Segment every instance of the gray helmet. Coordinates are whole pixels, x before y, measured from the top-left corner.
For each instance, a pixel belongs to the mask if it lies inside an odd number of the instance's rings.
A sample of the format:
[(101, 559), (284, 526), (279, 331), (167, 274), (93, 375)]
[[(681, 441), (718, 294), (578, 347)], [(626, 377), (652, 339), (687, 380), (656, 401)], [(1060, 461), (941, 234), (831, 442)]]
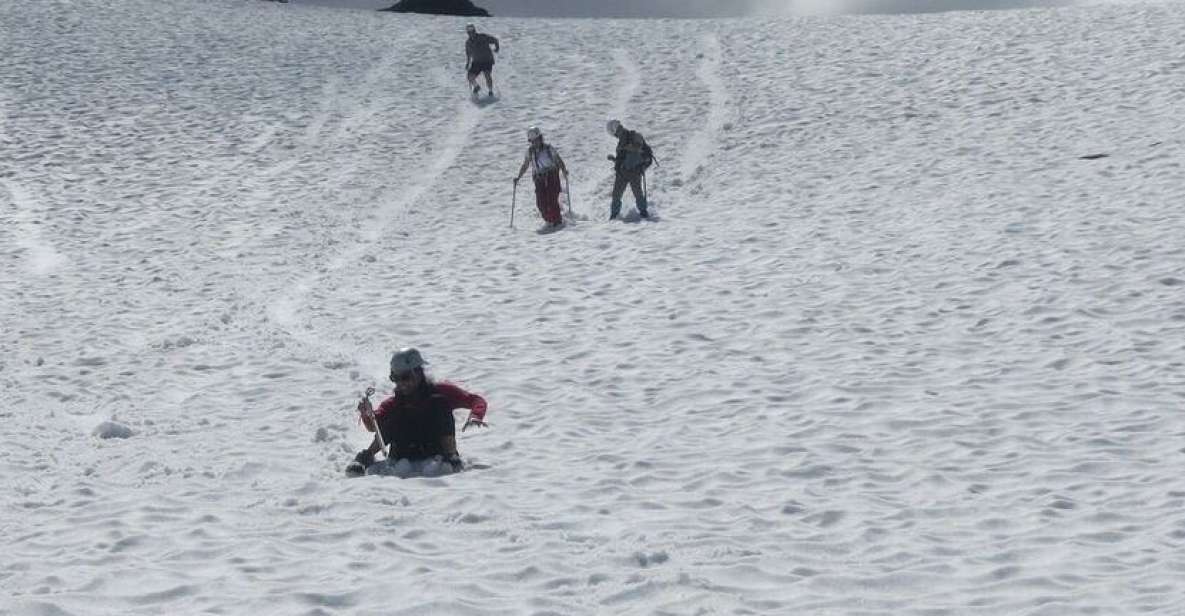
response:
[(608, 121), (607, 126), (607, 130), (610, 136), (616, 136), (619, 129), (623, 127), (620, 121), (615, 119), (613, 119)]
[(416, 348), (408, 347), (396, 351), (392, 356), (390, 363), (391, 372), (398, 374), (410, 371), (427, 365), (421, 354)]
[(528, 129), (527, 133), (527, 137), (529, 141), (533, 141), (534, 139), (542, 137), (542, 131), (537, 127), (533, 126)]

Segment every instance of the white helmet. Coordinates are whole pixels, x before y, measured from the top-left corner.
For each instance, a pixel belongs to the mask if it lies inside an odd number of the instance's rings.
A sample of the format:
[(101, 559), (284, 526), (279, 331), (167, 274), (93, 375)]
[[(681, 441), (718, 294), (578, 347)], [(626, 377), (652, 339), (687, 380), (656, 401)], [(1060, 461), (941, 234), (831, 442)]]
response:
[(622, 126), (621, 121), (614, 119), (608, 121), (607, 126), (607, 130), (610, 136), (617, 137), (617, 132)]
[(416, 348), (409, 347), (398, 350), (392, 356), (390, 363), (390, 368), (393, 373), (404, 373), (428, 364)]
[(537, 127), (533, 126), (528, 129), (527, 134), (528, 140), (531, 141), (542, 137), (542, 131)]

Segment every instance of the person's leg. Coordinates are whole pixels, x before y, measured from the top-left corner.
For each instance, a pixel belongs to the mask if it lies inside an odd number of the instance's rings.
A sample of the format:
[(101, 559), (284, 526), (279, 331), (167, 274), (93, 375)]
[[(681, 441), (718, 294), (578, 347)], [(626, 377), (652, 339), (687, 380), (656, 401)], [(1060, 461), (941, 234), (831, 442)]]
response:
[(544, 218), (549, 224), (556, 225), (563, 224), (562, 211), (559, 203), (559, 199), (562, 188), (558, 170), (553, 170), (547, 174), (546, 178), (547, 190), (547, 196), (546, 203), (548, 211)]
[(479, 89), (476, 80), (479, 73), (471, 69), (467, 71), (467, 78), (470, 88), (475, 94)]
[(547, 221), (547, 186), (545, 176), (540, 176), (536, 175), (533, 178), (535, 188), (536, 206), (542, 218)]
[(615, 176), (615, 180), (612, 193), (612, 197), (610, 211), (610, 219), (615, 219), (620, 215), (621, 201), (626, 186), (629, 183), (627, 175), (618, 172)]
[(637, 173), (632, 176), (629, 181), (630, 187), (634, 197), (636, 206), (641, 217), (648, 218), (647, 203), (646, 196), (642, 188), (642, 173)]
[(488, 90), (490, 95), (493, 96), (492, 66), (485, 71), (484, 75)]

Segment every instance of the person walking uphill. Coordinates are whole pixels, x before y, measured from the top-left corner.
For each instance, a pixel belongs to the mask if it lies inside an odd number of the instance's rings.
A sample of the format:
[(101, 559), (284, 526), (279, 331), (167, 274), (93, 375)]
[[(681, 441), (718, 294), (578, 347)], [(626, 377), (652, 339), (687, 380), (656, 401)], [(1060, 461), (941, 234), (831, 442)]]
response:
[(622, 196), (627, 185), (631, 188), (639, 215), (645, 219), (649, 218), (647, 199), (643, 187), (643, 178), (646, 171), (653, 162), (653, 152), (640, 133), (626, 129), (618, 120), (610, 120), (606, 126), (610, 135), (618, 139), (615, 155), (610, 155), (608, 159), (614, 161), (615, 176), (610, 211), (610, 219), (617, 219), (620, 214)]
[(537, 208), (547, 224), (547, 228), (556, 229), (563, 223), (559, 197), (562, 190), (560, 176), (562, 172), (565, 182), (568, 177), (568, 172), (562, 159), (554, 147), (544, 142), (542, 132), (536, 127), (530, 127), (527, 133), (529, 144), (525, 159), (514, 181), (516, 186), (528, 167), (532, 169), (534, 182)]
[(428, 364), (416, 348), (405, 348), (394, 353), (390, 362), (390, 380), (397, 384), (394, 393), (373, 410), (368, 397), (359, 402), (358, 407), (366, 430), (377, 433), (370, 445), (358, 453), (347, 471), (351, 474), (363, 474), (375, 461), (375, 456), (387, 444), (391, 450), (386, 454), (388, 460), (428, 461), (432, 464), (448, 464), (455, 470), (461, 470), (462, 464), (456, 444), (453, 410), (463, 408), (471, 411), (461, 431), (471, 426), (485, 426), (486, 401), (480, 396), (447, 382), (435, 382), (424, 373), (424, 366)]
[[(465, 28), (468, 36), (465, 45), (467, 64), (467, 78), (475, 97), (481, 89), (476, 80), (478, 76), (484, 74), (489, 96), (493, 96), (492, 69), (495, 63), (493, 54), (500, 52), (500, 45), (497, 38), (483, 33), (478, 33), (474, 25), (470, 24)], [(490, 46), (494, 46), (491, 53)]]

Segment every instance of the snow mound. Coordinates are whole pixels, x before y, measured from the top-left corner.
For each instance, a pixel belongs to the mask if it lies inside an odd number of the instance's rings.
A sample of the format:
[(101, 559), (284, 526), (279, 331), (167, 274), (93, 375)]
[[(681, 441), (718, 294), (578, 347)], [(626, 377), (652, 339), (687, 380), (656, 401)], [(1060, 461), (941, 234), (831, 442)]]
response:
[(92, 431), (92, 435), (102, 439), (126, 439), (131, 437), (135, 434), (130, 427), (115, 421), (103, 421)]

